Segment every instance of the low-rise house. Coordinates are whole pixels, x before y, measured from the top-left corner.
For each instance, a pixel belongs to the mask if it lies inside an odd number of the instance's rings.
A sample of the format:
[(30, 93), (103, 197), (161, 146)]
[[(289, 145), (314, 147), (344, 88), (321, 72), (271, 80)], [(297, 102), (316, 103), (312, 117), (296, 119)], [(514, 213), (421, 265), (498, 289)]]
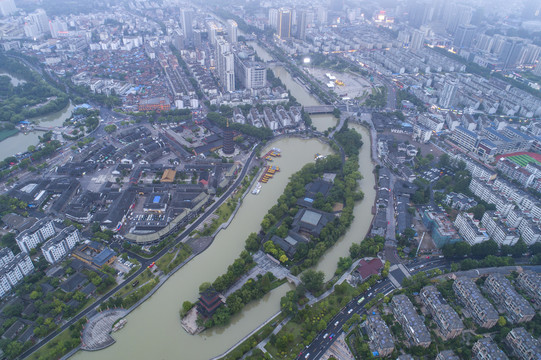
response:
[(472, 347), (473, 359), (478, 360), (508, 360), (508, 358), (502, 350), (498, 348), (498, 346), (489, 338), (484, 338), (477, 341)]
[(437, 355), (435, 360), (460, 360), (460, 358), (451, 350), (445, 350), (443, 351), (442, 351)]
[(417, 313), (413, 305), (406, 295), (401, 294), (393, 297), (391, 303), (393, 313), (398, 322), (401, 324), (404, 331), (414, 346), (419, 346), (428, 347), (431, 342), (430, 334), (421, 318)]
[(530, 271), (523, 271), (518, 277), (516, 281), (517, 285), (524, 290), (531, 296), (532, 296), (537, 306), (541, 306), (541, 275), (537, 273)]
[(487, 328), (493, 327), (499, 319), (498, 313), (489, 301), (483, 297), (480, 291), (472, 280), (468, 278), (457, 278), (453, 284), (453, 288), (459, 300), (465, 307), (478, 325)]
[(379, 356), (384, 357), (390, 355), (394, 350), (394, 343), (389, 329), (385, 322), (378, 313), (376, 314), (367, 316), (366, 321), (361, 325), (365, 330), (369, 338), (369, 345), (370, 349), (375, 356)]
[(518, 357), (522, 360), (537, 360), (541, 359), (541, 346), (540, 341), (536, 339), (528, 332), (522, 327), (511, 330), (506, 337), (506, 342), (512, 349), (514, 353)]
[(437, 289), (433, 286), (425, 286), (420, 293), (421, 299), (432, 315), (434, 320), (438, 326), (439, 331), (443, 339), (447, 340), (458, 336), (464, 330), (464, 325), (458, 315), (445, 300)]
[(296, 232), (302, 234), (304, 233), (310, 236), (319, 236), (321, 231), (327, 223), (333, 219), (333, 215), (321, 211), (305, 209), (300, 209), (292, 222), (292, 229)]
[(299, 245), (304, 243), (305, 244), (309, 242), (306, 238), (294, 232), (290, 231), (286, 237), (282, 239), (280, 236), (274, 235), (271, 239), (275, 245), (279, 246), (283, 250), (289, 258), (292, 258), (295, 254)]
[(353, 277), (358, 279), (358, 281), (363, 282), (373, 275), (378, 275), (383, 267), (383, 262), (378, 258), (374, 258), (370, 260), (361, 259), (358, 266), (353, 272)]
[(500, 274), (490, 274), (485, 281), (485, 287), (495, 301), (502, 306), (506, 314), (508, 320), (514, 323), (520, 323), (532, 320), (535, 315), (535, 311), (521, 295), (517, 293), (509, 280)]

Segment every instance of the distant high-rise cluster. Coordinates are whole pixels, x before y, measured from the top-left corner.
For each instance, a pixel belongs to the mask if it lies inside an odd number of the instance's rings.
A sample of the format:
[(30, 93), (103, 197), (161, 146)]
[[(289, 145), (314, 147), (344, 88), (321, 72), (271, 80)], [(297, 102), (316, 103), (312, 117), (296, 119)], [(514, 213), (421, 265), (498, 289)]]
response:
[(16, 12), (17, 10), (14, 0), (0, 0), (0, 15), (3, 16), (8, 16)]

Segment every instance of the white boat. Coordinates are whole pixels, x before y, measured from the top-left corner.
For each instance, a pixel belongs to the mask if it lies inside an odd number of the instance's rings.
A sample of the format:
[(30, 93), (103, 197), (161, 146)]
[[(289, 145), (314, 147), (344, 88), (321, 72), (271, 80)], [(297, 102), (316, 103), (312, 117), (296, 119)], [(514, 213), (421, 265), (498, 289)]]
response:
[(123, 328), (127, 322), (128, 321), (124, 318), (120, 320), (113, 326), (113, 327), (112, 331), (115, 332)]
[(252, 194), (256, 195), (260, 193), (262, 186), (262, 184), (258, 182), (256, 186), (254, 188), (252, 192)]
[(271, 151), (279, 152), (280, 154), (281, 150), (278, 148), (272, 148)]

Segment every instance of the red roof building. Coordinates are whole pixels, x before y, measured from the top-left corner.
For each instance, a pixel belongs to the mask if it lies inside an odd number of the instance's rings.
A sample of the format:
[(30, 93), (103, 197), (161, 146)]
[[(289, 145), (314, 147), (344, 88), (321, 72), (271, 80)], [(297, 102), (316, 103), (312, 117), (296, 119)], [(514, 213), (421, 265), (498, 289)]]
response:
[(375, 258), (367, 262), (365, 259), (360, 260), (359, 265), (356, 269), (355, 272), (359, 277), (361, 281), (364, 281), (371, 276), (379, 274), (379, 271), (384, 267), (382, 262), (379, 258)]

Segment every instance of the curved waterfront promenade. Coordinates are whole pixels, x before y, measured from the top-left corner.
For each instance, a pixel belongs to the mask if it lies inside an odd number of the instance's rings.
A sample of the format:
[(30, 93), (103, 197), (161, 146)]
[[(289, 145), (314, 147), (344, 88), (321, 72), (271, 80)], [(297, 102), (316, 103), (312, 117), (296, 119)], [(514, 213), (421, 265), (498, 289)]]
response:
[(113, 309), (111, 310), (107, 310), (99, 313), (90, 319), (83, 329), (81, 349), (91, 351), (101, 350), (113, 344), (115, 341), (110, 334), (114, 323), (126, 315), (129, 311), (122, 309)]

